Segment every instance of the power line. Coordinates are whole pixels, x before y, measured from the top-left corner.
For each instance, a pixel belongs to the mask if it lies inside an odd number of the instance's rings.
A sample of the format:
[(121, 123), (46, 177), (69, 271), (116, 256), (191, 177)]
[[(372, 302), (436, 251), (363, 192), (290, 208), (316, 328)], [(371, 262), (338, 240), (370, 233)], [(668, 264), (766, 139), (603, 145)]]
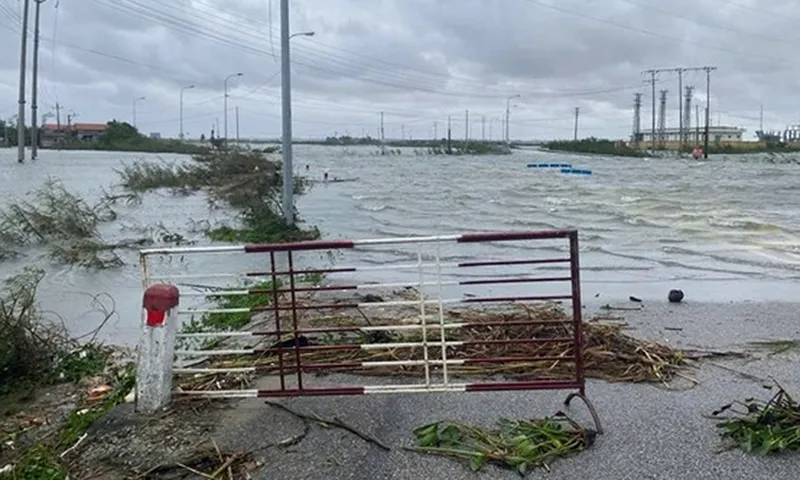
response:
[[(320, 54), (299, 44), (292, 49), (300, 54), (294, 64), (321, 72), (343, 74), (354, 80), (406, 90), (412, 90), (447, 96), (470, 98), (499, 98), (507, 96), (508, 91), (502, 91), (487, 93), (486, 86), (476, 82), (476, 91), (445, 91), (438, 87), (440, 82), (431, 85), (431, 80), (416, 78), (361, 63), (357, 64), (338, 55)], [(261, 56), (272, 56), (268, 51), (255, 47), (251, 40), (246, 43), (233, 39), (229, 34), (231, 26), (235, 26), (238, 33), (262, 41), (267, 39), (254, 34), (216, 15), (203, 15), (202, 21), (211, 25), (207, 28), (201, 30), (184, 19), (194, 16), (186, 12), (180, 12), (183, 18), (179, 18), (162, 11), (146, 6), (135, 0), (125, 0), (132, 6), (104, 0), (91, 0), (110, 9), (133, 14), (147, 20), (155, 21), (174, 28), (189, 35), (208, 40), (237, 49), (238, 52)], [(525, 96), (548, 95), (579, 96), (634, 89), (636, 86), (614, 89), (597, 89), (593, 91), (570, 90), (522, 91)], [(215, 17), (225, 21), (213, 21)], [(221, 27), (222, 31), (211, 27)], [(449, 77), (442, 77), (443, 82)]]
[(776, 63), (783, 64), (787, 64), (786, 60), (778, 58), (764, 56), (747, 52), (743, 52), (726, 48), (703, 42), (697, 42), (656, 32), (647, 30), (626, 24), (615, 22), (607, 19), (599, 18), (552, 5), (536, 0), (524, 0), (529, 3), (572, 16), (612, 26), (644, 35), (674, 42), (688, 44), (707, 49), (715, 50), (735, 55), (761, 59), (769, 62), (774, 65)]

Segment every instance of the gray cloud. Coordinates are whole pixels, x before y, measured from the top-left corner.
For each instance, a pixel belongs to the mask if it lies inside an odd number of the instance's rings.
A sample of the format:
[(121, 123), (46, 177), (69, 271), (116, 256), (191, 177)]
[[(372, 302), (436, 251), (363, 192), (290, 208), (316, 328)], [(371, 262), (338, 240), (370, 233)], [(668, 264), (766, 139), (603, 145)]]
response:
[[(650, 68), (711, 65), (719, 67), (712, 75), (712, 111), (726, 123), (757, 129), (760, 104), (764, 105), (765, 126), (779, 128), (796, 121), (795, 26), (800, 19), (800, 7), (788, 0), (773, 0), (769, 10), (759, 8), (754, 0), (674, 0), (668, 3), (651, 0), (292, 0), (292, 32), (314, 31), (316, 36), (292, 38), (295, 134), (299, 136), (376, 133), (380, 111), (384, 112), (388, 136), (399, 136), (401, 131), (420, 137), (444, 132), (448, 116), (452, 116), (454, 135), (463, 135), (465, 110), (470, 109), (471, 136), (480, 135), (481, 128), (498, 138), (507, 97), (515, 94), (511, 130), (514, 137), (543, 138), (571, 136), (573, 107), (581, 107), (581, 135), (625, 138), (630, 132), (633, 93), (644, 92), (644, 124), (649, 124), (650, 92), (641, 71)], [(57, 103), (79, 113), (82, 121), (131, 120), (133, 98), (147, 96), (138, 106), (138, 124), (144, 130), (177, 135), (180, 87), (193, 83), (197, 88), (185, 91), (185, 128), (192, 136), (205, 132), (217, 121), (223, 123), (222, 79), (238, 71), (245, 75), (230, 82), (229, 122), (234, 122), (234, 109), (238, 106), (243, 136), (277, 136), (280, 132), (279, 23), (278, 0), (254, 0), (50, 0), (42, 5), (40, 69), (40, 104), (45, 112)], [(20, 10), (15, 0), (0, 0), (0, 35), (9, 54), (0, 56), (0, 114), (6, 118), (16, 112)], [(670, 123), (677, 122), (677, 76), (663, 72), (656, 88), (669, 90)], [(697, 86), (697, 103), (706, 98), (703, 73), (686, 72), (683, 83)]]

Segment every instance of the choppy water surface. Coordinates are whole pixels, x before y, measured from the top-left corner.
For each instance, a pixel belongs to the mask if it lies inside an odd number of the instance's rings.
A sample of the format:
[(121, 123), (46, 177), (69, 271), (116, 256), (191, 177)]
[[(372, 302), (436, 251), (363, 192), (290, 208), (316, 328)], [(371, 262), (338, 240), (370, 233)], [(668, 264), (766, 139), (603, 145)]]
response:
[[(748, 300), (795, 300), (791, 286), (800, 273), (800, 197), (791, 192), (800, 181), (800, 165), (764, 156), (713, 158), (709, 163), (675, 159), (614, 159), (525, 151), (502, 157), (425, 157), (410, 150), (399, 156), (378, 156), (375, 148), (333, 148), (296, 146), (296, 170), (319, 180), (326, 169), (332, 177), (359, 179), (352, 182), (319, 184), (297, 203), (303, 217), (332, 238), (365, 238), (496, 230), (530, 230), (576, 227), (581, 231), (582, 271), (585, 297), (608, 300), (636, 296), (662, 299), (669, 288), (682, 287), (691, 300), (715, 301)], [(74, 331), (92, 328), (98, 315), (85, 316), (92, 293), (107, 292), (116, 300), (120, 318), (107, 328), (106, 336), (122, 342), (135, 338), (139, 321), (140, 273), (134, 255), (123, 270), (97, 272), (51, 265), (42, 293), (45, 307), (58, 311)], [(68, 187), (96, 199), (102, 188), (118, 181), (113, 168), (143, 155), (122, 153), (43, 151), (37, 163), (17, 164), (12, 150), (0, 150), (0, 205), (33, 189), (49, 176), (61, 179)], [(140, 207), (120, 206), (120, 221), (104, 227), (103, 234), (108, 239), (137, 236), (159, 221), (170, 229), (185, 232), (210, 217), (205, 200), (199, 197), (174, 197), (166, 193), (150, 195)], [(440, 253), (446, 261), (478, 257), (511, 258), (557, 255), (565, 250), (563, 242), (519, 245), (446, 245)], [(348, 253), (336, 262), (376, 266), (387, 261), (416, 261), (416, 249), (409, 246), (386, 246), (363, 254)], [(184, 272), (230, 269), (230, 260), (185, 258), (163, 268)], [(527, 162), (562, 162), (593, 169), (593, 176), (566, 176), (555, 170), (527, 169)], [(400, 281), (414, 278), (387, 272), (369, 274), (369, 280)], [(234, 263), (245, 270), (262, 261), (239, 256)], [(1, 265), (2, 274), (12, 274), (24, 261)], [(230, 212), (215, 211), (211, 221), (225, 218)], [(36, 260), (33, 252), (26, 260)]]

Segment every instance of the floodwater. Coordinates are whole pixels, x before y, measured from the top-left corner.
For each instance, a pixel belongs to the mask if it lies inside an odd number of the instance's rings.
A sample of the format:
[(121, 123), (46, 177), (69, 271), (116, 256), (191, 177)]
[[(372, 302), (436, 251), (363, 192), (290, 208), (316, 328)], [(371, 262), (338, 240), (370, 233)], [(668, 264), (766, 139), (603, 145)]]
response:
[[(689, 301), (795, 300), (795, 285), (800, 273), (800, 197), (792, 192), (800, 182), (800, 165), (782, 156), (716, 157), (705, 163), (682, 159), (619, 159), (579, 156), (527, 150), (501, 157), (429, 157), (409, 149), (398, 155), (379, 156), (376, 147), (353, 148), (296, 146), (295, 171), (320, 181), (326, 169), (331, 178), (345, 178), (353, 181), (315, 185), (309, 194), (297, 199), (302, 218), (320, 228), (326, 238), (375, 238), (506, 230), (579, 228), (584, 299), (604, 302), (627, 299), (628, 295), (663, 301), (669, 288), (683, 288)], [(128, 344), (135, 340), (140, 322), (141, 270), (134, 252), (124, 255), (128, 265), (120, 270), (96, 271), (51, 264), (34, 251), (21, 260), (0, 264), (2, 276), (13, 274), (26, 263), (45, 264), (48, 274), (40, 291), (43, 308), (56, 312), (77, 335), (94, 328), (103, 316), (91, 307), (93, 296), (104, 293), (98, 300), (118, 313), (100, 335), (107, 340)], [(524, 243), (475, 245), (450, 242), (418, 251), (418, 245), (385, 245), (333, 255), (318, 253), (297, 260), (306, 265), (367, 267), (349, 278), (359, 282), (419, 282), (419, 272), (412, 268), (400, 271), (382, 270), (381, 265), (397, 261), (411, 267), (421, 257), (423, 262), (461, 262), (471, 259), (511, 259), (564, 257), (566, 242), (538, 241)], [(180, 160), (180, 156), (103, 152), (70, 152), (42, 151), (36, 163), (17, 164), (14, 150), (0, 150), (0, 204), (22, 197), (52, 176), (91, 201), (119, 180), (114, 168), (143, 157), (166, 162)], [(148, 195), (140, 206), (117, 205), (119, 220), (102, 228), (105, 240), (156, 235), (156, 224), (203, 243), (197, 226), (231, 219), (232, 213), (221, 210), (209, 211), (206, 200), (199, 196), (177, 197), (165, 192)], [(198, 278), (198, 274), (267, 270), (267, 257), (234, 252), (222, 256), (179, 255), (154, 257), (150, 274), (184, 275), (183, 283), (210, 285), (213, 280)], [(567, 163), (594, 171), (590, 176), (562, 174), (558, 169), (526, 168), (527, 163)], [(451, 280), (475, 278), (485, 273), (457, 271), (445, 266), (443, 273)]]

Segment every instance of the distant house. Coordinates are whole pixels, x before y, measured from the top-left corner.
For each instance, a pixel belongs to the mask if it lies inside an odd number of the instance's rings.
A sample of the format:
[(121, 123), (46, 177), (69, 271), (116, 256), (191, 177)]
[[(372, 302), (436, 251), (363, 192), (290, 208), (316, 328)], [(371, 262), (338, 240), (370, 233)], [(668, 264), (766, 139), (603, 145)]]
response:
[(44, 148), (52, 147), (70, 140), (77, 140), (83, 142), (88, 142), (95, 141), (105, 133), (106, 129), (106, 124), (100, 123), (75, 123), (70, 125), (44, 124), (41, 130), (41, 146)]

